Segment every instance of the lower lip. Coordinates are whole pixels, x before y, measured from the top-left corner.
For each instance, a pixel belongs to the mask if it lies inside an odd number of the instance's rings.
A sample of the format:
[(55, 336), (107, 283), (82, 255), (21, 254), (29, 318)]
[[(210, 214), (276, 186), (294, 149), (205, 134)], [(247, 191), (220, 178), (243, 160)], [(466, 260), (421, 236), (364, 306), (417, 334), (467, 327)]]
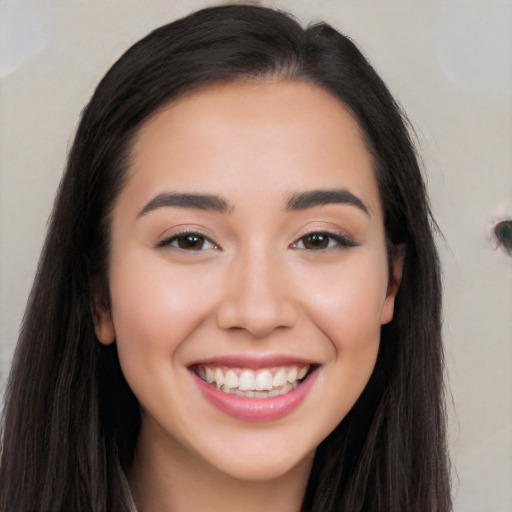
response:
[(317, 375), (317, 371), (312, 372), (297, 388), (286, 394), (267, 398), (252, 398), (240, 397), (236, 395), (223, 392), (217, 388), (205, 382), (192, 371), (191, 372), (203, 395), (208, 401), (222, 411), (234, 417), (245, 421), (258, 422), (264, 422), (278, 419), (288, 414), (298, 406), (304, 399), (312, 387)]

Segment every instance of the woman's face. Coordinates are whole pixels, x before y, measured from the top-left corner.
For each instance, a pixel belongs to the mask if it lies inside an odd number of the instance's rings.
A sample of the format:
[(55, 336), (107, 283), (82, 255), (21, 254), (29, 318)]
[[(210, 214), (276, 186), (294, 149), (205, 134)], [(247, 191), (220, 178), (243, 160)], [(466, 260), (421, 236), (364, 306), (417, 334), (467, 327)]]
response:
[[(102, 343), (116, 342), (122, 370), (142, 409), (141, 437), (158, 453), (180, 453), (241, 479), (266, 479), (282, 475), (311, 458), (317, 445), (338, 425), (357, 400), (371, 375), (378, 351), (381, 325), (391, 320), (396, 286), (390, 284), (382, 211), (371, 159), (356, 122), (340, 101), (314, 85), (289, 81), (272, 81), (261, 83), (234, 83), (213, 87), (191, 94), (160, 111), (143, 126), (134, 142), (127, 182), (113, 208), (109, 270), (111, 312), (98, 311), (96, 331)], [(394, 265), (395, 278), (399, 280), (399, 264)]]

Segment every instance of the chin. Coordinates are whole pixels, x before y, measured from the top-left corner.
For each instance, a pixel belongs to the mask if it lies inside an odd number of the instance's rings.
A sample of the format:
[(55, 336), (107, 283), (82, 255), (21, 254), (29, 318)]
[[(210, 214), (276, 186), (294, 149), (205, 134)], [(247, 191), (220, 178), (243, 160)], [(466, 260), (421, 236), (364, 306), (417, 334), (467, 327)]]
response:
[(293, 473), (295, 469), (304, 467), (304, 465), (311, 466), (314, 456), (314, 451), (299, 459), (282, 454), (279, 458), (277, 453), (270, 454), (273, 450), (268, 448), (259, 456), (254, 456), (250, 458), (243, 457), (235, 457), (230, 460), (228, 464), (216, 464), (217, 469), (223, 473), (228, 475), (236, 480), (258, 482), (263, 482), (282, 478), (289, 474)]

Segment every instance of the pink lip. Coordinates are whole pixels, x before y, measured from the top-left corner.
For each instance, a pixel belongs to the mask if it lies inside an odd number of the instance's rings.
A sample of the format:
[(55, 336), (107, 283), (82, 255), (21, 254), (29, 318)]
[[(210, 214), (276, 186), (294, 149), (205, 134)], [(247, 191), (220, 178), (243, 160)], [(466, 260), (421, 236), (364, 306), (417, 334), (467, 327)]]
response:
[(280, 366), (303, 365), (309, 365), (316, 364), (309, 360), (303, 359), (282, 354), (272, 355), (244, 354), (238, 355), (228, 355), (216, 358), (204, 359), (189, 365), (191, 367), (197, 364), (202, 364), (212, 366), (242, 368), (246, 368), (255, 370), (261, 368), (268, 368)]
[[(208, 401), (222, 411), (236, 418), (247, 421), (256, 422), (261, 422), (275, 420), (288, 414), (300, 404), (307, 395), (316, 379), (317, 371), (312, 372), (296, 389), (284, 395), (262, 399), (241, 397), (231, 394), (225, 393), (213, 386), (205, 382), (191, 370), (189, 370), (203, 395)], [(223, 358), (222, 363), (227, 364), (226, 360)], [(245, 364), (240, 366), (247, 367)]]

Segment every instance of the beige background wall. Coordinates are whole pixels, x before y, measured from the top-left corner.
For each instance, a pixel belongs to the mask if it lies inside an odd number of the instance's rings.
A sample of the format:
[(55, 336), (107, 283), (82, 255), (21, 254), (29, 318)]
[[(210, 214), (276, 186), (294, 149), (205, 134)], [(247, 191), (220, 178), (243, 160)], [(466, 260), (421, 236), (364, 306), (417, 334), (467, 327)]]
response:
[[(512, 215), (512, 3), (507, 0), (485, 0), (475, 1), (359, 0), (306, 1), (278, 0), (264, 3), (294, 12), (303, 22), (325, 19), (356, 40), (411, 117), (425, 164), (434, 212), (445, 237), (439, 239), (445, 274), (445, 341), (452, 402), (450, 409), (450, 442), (454, 468), (455, 512), (508, 512), (512, 504), (512, 256), (496, 248), (490, 232), (493, 222)], [(204, 0), (184, 1), (84, 0), (0, 0), (1, 69), (0, 117), (0, 385), (3, 389), (17, 333), (41, 246), (47, 219), (79, 114), (105, 70), (130, 44), (157, 26), (213, 2)]]

